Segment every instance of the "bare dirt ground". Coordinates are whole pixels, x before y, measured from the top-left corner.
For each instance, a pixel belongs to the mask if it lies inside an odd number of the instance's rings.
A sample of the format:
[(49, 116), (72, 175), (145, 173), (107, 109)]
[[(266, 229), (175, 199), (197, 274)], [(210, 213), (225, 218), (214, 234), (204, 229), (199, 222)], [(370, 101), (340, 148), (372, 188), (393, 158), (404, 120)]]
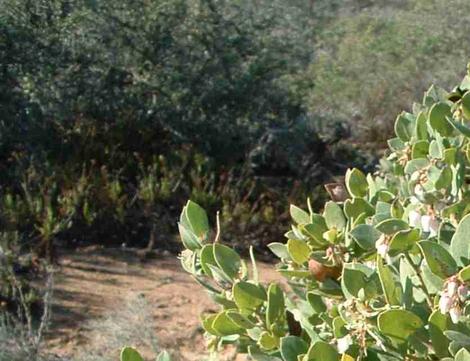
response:
[[(93, 336), (86, 326), (91, 320), (98, 320), (107, 313), (122, 306), (122, 302), (131, 294), (143, 294), (152, 307), (153, 319), (147, 320), (154, 325), (160, 348), (169, 350), (181, 360), (201, 360), (206, 353), (203, 332), (199, 324), (199, 315), (204, 312), (216, 311), (217, 307), (200, 286), (195, 283), (183, 270), (176, 256), (168, 255), (141, 262), (134, 252), (117, 249), (101, 249), (96, 247), (78, 250), (62, 256), (59, 269), (55, 277), (54, 298), (51, 328), (48, 333), (47, 346), (48, 350), (60, 356), (73, 359), (74, 355), (89, 344)], [(267, 281), (279, 278), (273, 266), (261, 263), (258, 267), (262, 278)]]

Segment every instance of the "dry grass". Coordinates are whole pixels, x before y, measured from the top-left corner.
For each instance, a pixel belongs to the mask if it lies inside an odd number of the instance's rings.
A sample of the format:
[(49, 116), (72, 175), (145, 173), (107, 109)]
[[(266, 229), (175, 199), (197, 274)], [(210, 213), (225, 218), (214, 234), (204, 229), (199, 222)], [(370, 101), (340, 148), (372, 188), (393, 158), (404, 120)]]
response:
[(119, 350), (126, 345), (134, 346), (148, 355), (152, 355), (153, 359), (159, 350), (155, 332), (152, 326), (153, 322), (152, 307), (142, 294), (128, 296), (123, 302), (121, 307), (118, 309), (111, 310), (100, 319), (89, 322), (87, 328), (89, 329), (90, 341), (79, 354), (75, 361), (113, 361), (118, 360)]

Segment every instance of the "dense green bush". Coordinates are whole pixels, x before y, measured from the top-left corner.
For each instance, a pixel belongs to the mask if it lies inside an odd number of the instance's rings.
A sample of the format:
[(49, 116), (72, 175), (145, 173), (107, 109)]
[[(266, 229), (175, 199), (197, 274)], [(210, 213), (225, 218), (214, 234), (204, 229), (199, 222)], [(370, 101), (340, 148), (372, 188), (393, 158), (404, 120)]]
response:
[(5, 90), (13, 88), (18, 99), (6, 99), (2, 105), (8, 110), (5, 128), (21, 118), (27, 127), (37, 126), (47, 131), (47, 136), (68, 137), (67, 142), (56, 139), (44, 144), (44, 140), (36, 139), (46, 150), (66, 153), (68, 157), (81, 145), (82, 159), (99, 159), (99, 152), (107, 146), (108, 157), (119, 151), (159, 150), (171, 143), (191, 142), (204, 153), (233, 161), (241, 158), (245, 149), (267, 125), (282, 125), (297, 118), (303, 112), (298, 101), (289, 96), (287, 77), (303, 69), (309, 60), (312, 49), (301, 44), (309, 38), (289, 17), (299, 17), (300, 9), (269, 2), (225, 1), (208, 0), (156, 2), (136, 1), (115, 2), (7, 0), (3, 3), (1, 28), (2, 44), (1, 52)]
[[(0, 224), (9, 235), (20, 235), (16, 251), (25, 253), (32, 249), (40, 256), (53, 260), (53, 243), (72, 246), (85, 242), (134, 246), (145, 244), (176, 248), (170, 241), (177, 230), (173, 221), (187, 198), (192, 198), (209, 210), (222, 209), (227, 238), (242, 248), (246, 239), (258, 239), (259, 249), (289, 221), (282, 204), (304, 198), (309, 191), (330, 178), (358, 159), (357, 152), (341, 140), (341, 129), (322, 138), (312, 124), (300, 100), (297, 80), (311, 60), (314, 23), (319, 19), (302, 3), (197, 0), (147, 1), (49, 1), (5, 0), (0, 11), (0, 98), (0, 170), (3, 176), (0, 186)], [(294, 146), (290, 141), (291, 137), (298, 139)]]
[(221, 243), (219, 221), (215, 236), (211, 231), (206, 213), (200, 206), (190, 200), (184, 208), (179, 223), (180, 235), (185, 248), (181, 256), (182, 265), (208, 292), (221, 309), (218, 313), (202, 315), (202, 325), (209, 338), (209, 348), (214, 351), (227, 344), (235, 344), (241, 353), (247, 353), (255, 360), (307, 361), (312, 360), (470, 360), (470, 319), (469, 315), (470, 245), (468, 241), (470, 226), (469, 188), (470, 144), (470, 71), (459, 86), (448, 92), (433, 86), (427, 91), (421, 104), (413, 104), (413, 113), (403, 112), (397, 117), (394, 128), (396, 136), (388, 141), (390, 151), (382, 160), (380, 170), (366, 175), (358, 169), (347, 170), (345, 177), (346, 192), (334, 192), (332, 201), (326, 203), (322, 213), (315, 213), (310, 204), (307, 211), (292, 205), (289, 211), (294, 223), (286, 235), (287, 243), (272, 243), (268, 246), (280, 259), (279, 272), (288, 280), (289, 292), (275, 282), (265, 285), (260, 282), (253, 253), (251, 257), (251, 267), (231, 248)]

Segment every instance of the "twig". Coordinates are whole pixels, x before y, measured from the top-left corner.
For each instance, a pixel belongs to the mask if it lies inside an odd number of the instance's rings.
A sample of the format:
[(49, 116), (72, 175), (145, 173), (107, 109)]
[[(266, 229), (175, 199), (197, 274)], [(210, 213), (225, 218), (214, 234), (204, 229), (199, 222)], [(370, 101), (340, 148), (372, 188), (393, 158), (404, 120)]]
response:
[(49, 323), (53, 292), (53, 270), (49, 268), (47, 271), (48, 273), (46, 284), (46, 291), (44, 295), (43, 301), (44, 307), (43, 312), (40, 323), (38, 329), (36, 333), (35, 342), (35, 350), (37, 355), (40, 349), (40, 345), (41, 345), (44, 332), (46, 330)]
[(214, 243), (218, 243), (220, 236), (221, 229), (220, 224), (220, 219), (219, 215), (220, 213), (218, 210), (216, 216), (217, 232), (215, 238)]
[(428, 305), (432, 311), (433, 308), (433, 304), (431, 296), (427, 288), (422, 275), (419, 268), (416, 266), (411, 258), (408, 253), (405, 253), (405, 257), (406, 259), (417, 275), (419, 279), (421, 284), (421, 288), (425, 294)]

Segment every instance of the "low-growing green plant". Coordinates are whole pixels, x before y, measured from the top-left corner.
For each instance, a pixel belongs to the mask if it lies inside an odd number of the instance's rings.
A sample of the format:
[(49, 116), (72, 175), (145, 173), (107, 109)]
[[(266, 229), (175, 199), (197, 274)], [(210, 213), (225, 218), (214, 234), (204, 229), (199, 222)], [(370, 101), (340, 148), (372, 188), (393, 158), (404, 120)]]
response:
[(290, 290), (276, 283), (264, 284), (260, 282), (253, 254), (251, 267), (231, 248), (220, 242), (220, 226), (213, 237), (205, 210), (190, 200), (184, 208), (179, 221), (180, 235), (185, 248), (181, 256), (182, 265), (221, 307), (219, 312), (202, 316), (202, 325), (209, 338), (209, 348), (214, 351), (227, 344), (236, 344), (240, 353), (247, 353), (255, 360), (271, 361), (358, 360), (470, 360), (470, 309), (468, 284), (470, 280), (470, 188), (468, 183), (470, 158), (470, 74), (459, 85), (449, 93), (433, 86), (425, 94), (422, 104), (414, 104), (412, 113), (401, 112), (395, 123), (396, 137), (388, 141), (390, 152), (381, 162), (380, 170), (373, 174), (365, 174), (357, 169), (349, 169), (345, 176), (345, 197), (338, 197), (326, 203), (321, 213), (316, 213), (308, 201), (308, 212), (292, 204), (290, 211), (294, 224), (286, 234), (287, 243), (272, 243), (268, 246), (281, 260), (278, 270), (287, 280)]
[[(121, 361), (144, 361), (143, 357), (140, 355), (138, 351), (131, 347), (126, 347), (122, 349), (120, 357)], [(163, 351), (157, 355), (156, 361), (171, 361), (171, 358), (167, 351)]]

